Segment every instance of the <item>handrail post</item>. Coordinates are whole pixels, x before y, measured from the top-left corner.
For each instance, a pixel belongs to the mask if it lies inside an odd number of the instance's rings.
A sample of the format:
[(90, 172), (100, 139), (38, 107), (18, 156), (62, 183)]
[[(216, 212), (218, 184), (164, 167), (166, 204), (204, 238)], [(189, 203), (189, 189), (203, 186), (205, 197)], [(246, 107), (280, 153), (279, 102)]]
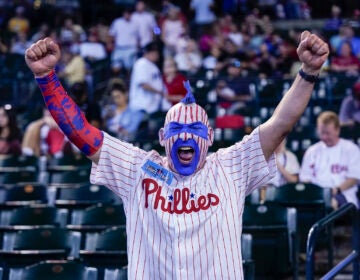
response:
[(309, 280), (313, 280), (314, 278), (314, 273), (315, 269), (314, 268), (314, 264), (315, 242), (317, 238), (318, 234), (318, 230), (319, 228), (317, 224), (315, 224), (310, 230), (308, 236), (307, 244), (306, 261), (306, 279)]
[(360, 272), (359, 268), (359, 264), (360, 244), (360, 219), (359, 210), (355, 210), (352, 214), (352, 224), (353, 232), (352, 237), (353, 251), (354, 249), (356, 253), (357, 251), (357, 258), (353, 263), (353, 279), (359, 279)]
[(306, 280), (314, 280), (314, 259), (315, 243), (317, 239), (319, 232), (339, 218), (351, 211), (353, 232), (352, 239), (352, 244), (353, 250), (351, 254), (346, 257), (343, 261), (329, 271), (322, 279), (331, 279), (340, 271), (346, 266), (352, 262), (353, 266), (353, 279), (359, 280), (359, 264), (360, 242), (359, 237), (360, 231), (360, 227), (359, 212), (356, 208), (354, 204), (348, 203), (341, 207), (320, 220), (312, 226), (308, 234), (307, 244), (306, 267)]

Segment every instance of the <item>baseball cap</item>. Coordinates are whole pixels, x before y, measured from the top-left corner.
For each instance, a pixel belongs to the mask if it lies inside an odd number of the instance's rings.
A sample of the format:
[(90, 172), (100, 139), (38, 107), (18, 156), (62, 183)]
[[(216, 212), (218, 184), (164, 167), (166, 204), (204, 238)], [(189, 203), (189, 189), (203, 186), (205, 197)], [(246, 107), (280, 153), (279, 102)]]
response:
[(234, 59), (229, 62), (229, 66), (235, 67), (237, 68), (241, 68), (241, 61), (237, 59)]
[(159, 47), (157, 43), (155, 42), (151, 42), (147, 44), (143, 47), (143, 51), (144, 53), (152, 51), (159, 51)]

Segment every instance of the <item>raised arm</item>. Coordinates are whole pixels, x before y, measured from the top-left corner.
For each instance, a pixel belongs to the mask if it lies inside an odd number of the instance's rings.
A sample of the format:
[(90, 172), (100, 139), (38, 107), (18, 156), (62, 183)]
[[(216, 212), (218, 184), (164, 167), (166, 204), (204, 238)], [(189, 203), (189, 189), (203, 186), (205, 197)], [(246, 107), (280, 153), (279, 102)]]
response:
[(31, 45), (26, 51), (25, 56), (25, 60), (28, 66), (33, 73), (43, 95), (45, 103), (55, 121), (72, 143), (76, 146), (87, 156), (94, 162), (98, 162), (99, 155), (103, 140), (103, 135), (101, 131), (89, 124), (81, 110), (76, 104), (68, 95), (61, 84), (55, 73), (54, 69), (61, 56), (60, 48), (52, 39), (46, 38)]
[[(260, 126), (260, 141), (266, 160), (269, 158), (276, 148), (284, 138), (292, 129), (303, 113), (311, 97), (315, 83), (311, 81), (303, 75), (298, 74), (293, 83), (278, 105), (271, 118)], [(322, 66), (329, 54), (329, 49), (328, 44), (318, 37), (318, 36), (307, 31), (301, 33), (301, 39), (297, 49), (297, 52), (299, 59), (302, 63), (301, 68), (305, 75), (317, 76), (320, 72)]]

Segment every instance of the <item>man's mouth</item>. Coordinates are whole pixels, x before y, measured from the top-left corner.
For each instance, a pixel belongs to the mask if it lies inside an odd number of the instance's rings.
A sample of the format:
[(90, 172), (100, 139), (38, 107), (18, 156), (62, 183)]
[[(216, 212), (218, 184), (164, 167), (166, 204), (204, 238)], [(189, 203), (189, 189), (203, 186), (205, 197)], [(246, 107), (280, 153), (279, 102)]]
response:
[(193, 158), (194, 153), (194, 149), (193, 148), (189, 146), (184, 146), (186, 147), (180, 147), (178, 150), (178, 157), (181, 164), (190, 164)]

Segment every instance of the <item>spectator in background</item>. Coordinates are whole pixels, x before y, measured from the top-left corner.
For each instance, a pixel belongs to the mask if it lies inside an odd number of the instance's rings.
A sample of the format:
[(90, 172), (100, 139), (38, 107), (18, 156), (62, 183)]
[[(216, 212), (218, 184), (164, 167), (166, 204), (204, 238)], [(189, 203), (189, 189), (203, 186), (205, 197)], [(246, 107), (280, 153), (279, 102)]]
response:
[(30, 40), (33, 44), (34, 43), (39, 40), (44, 38), (50, 36), (51, 31), (50, 27), (48, 23), (44, 22), (38, 27), (36, 32), (32, 35)]
[(91, 62), (104, 59), (107, 57), (107, 53), (104, 45), (100, 42), (96, 31), (95, 28), (90, 28), (87, 38), (85, 41), (80, 43), (79, 48), (80, 55), (88, 62)]
[(210, 51), (213, 46), (215, 46), (222, 47), (224, 38), (223, 34), (221, 34), (219, 26), (217, 21), (215, 21), (215, 22), (205, 28), (203, 33), (199, 35), (198, 40), (199, 44), (199, 48), (203, 55), (207, 55)]
[(164, 103), (165, 99), (164, 96), (166, 93), (166, 88), (163, 81), (161, 72), (157, 65), (159, 58), (159, 47), (157, 43), (151, 42), (143, 48), (144, 55), (138, 59), (137, 59), (132, 69), (130, 80), (129, 99), (129, 106), (131, 110), (141, 112), (144, 118), (148, 115), (161, 111), (167, 111), (171, 105)]
[(83, 112), (88, 122), (94, 126), (100, 129), (103, 127), (103, 122), (101, 114), (101, 109), (98, 103), (92, 100), (90, 100), (88, 92), (88, 86), (86, 82), (76, 82), (69, 88), (69, 96), (74, 100), (77, 105)]
[(27, 33), (21, 32), (19, 32), (12, 38), (10, 48), (10, 53), (21, 55), (23, 56), (25, 54), (25, 50), (32, 44), (32, 42), (28, 40)]
[(185, 43), (183, 49), (176, 54), (174, 58), (177, 64), (179, 70), (184, 72), (190, 75), (198, 72), (202, 65), (202, 55), (198, 48), (197, 42), (193, 39), (188, 39)]
[(350, 202), (359, 207), (358, 197), (357, 196), (358, 188), (357, 183), (360, 178), (360, 152), (359, 147), (349, 140), (340, 138), (340, 122), (336, 113), (329, 111), (324, 111), (317, 117), (317, 131), (320, 141), (314, 144), (307, 149), (304, 155), (299, 176), (301, 182), (308, 182), (316, 184), (322, 187), (332, 189), (332, 205), (335, 210), (345, 203)]
[(19, 33), (23, 33), (27, 34), (30, 30), (30, 22), (25, 16), (25, 8), (22, 6), (18, 6), (15, 10), (15, 15), (9, 19), (8, 24), (8, 31), (9, 31), (16, 34)]
[(227, 87), (235, 94), (230, 94), (229, 90), (224, 94), (219, 96), (218, 103), (219, 101), (221, 105), (227, 112), (227, 114), (241, 114), (248, 115), (252, 110), (252, 105), (253, 99), (250, 92), (250, 80), (247, 74), (247, 70), (242, 66), (242, 62), (236, 59), (231, 59), (226, 68), (226, 73), (224, 76), (220, 77), (217, 85), (222, 87), (222, 83), (220, 83), (220, 80), (224, 80)]
[(162, 32), (161, 34), (161, 38), (164, 44), (164, 56), (175, 56), (178, 51), (178, 45), (181, 38), (185, 34), (187, 29), (186, 22), (184, 22), (180, 16), (180, 10), (177, 6), (171, 5), (168, 9), (166, 16), (162, 23), (161, 28)]
[(125, 84), (117, 82), (113, 84), (110, 90), (111, 103), (105, 106), (102, 112), (102, 117), (104, 121), (105, 129), (109, 133), (119, 139), (126, 141), (131, 142), (135, 140), (136, 133), (139, 125), (142, 120), (143, 115), (138, 111), (134, 111), (129, 108), (128, 103), (128, 94)]
[(294, 45), (290, 42), (284, 41), (278, 45), (277, 52), (275, 55), (275, 70), (276, 68), (275, 76), (279, 78), (283, 78), (288, 79), (292, 77), (292, 70), (293, 64), (298, 61), (297, 60), (295, 56), (296, 54), (296, 49)]
[(200, 38), (199, 37), (207, 27), (211, 25), (216, 19), (216, 15), (213, 11), (213, 9), (215, 5), (215, 1), (213, 0), (191, 0), (190, 4), (190, 8), (191, 10), (194, 14), (194, 28), (192, 28), (193, 33), (195, 34), (191, 34), (196, 38)]
[(354, 28), (350, 25), (350, 24), (346, 23), (343, 25), (343, 29), (344, 35), (343, 41), (347, 41), (351, 43), (353, 53), (359, 58), (360, 58), (360, 37), (357, 36), (356, 37)]
[(276, 155), (277, 173), (274, 182), (274, 186), (281, 186), (287, 183), (293, 183), (298, 182), (299, 177), (298, 177), (300, 169), (300, 164), (298, 159), (296, 155), (286, 147), (286, 138), (280, 144), (275, 151)]
[(81, 83), (85, 82), (86, 70), (86, 64), (84, 58), (80, 55), (80, 51), (77, 45), (73, 45), (71, 48), (64, 49), (64, 53), (62, 59), (63, 65), (58, 74), (69, 88), (76, 83)]
[(118, 75), (125, 72), (125, 74), (129, 73), (135, 61), (136, 61), (139, 48), (139, 32), (137, 24), (131, 19), (132, 13), (131, 9), (126, 8), (123, 12), (122, 17), (117, 18), (111, 23), (109, 31), (109, 35), (113, 38), (114, 46), (113, 50), (111, 54), (111, 65), (114, 75)]
[(326, 31), (338, 31), (340, 27), (343, 23), (343, 19), (341, 16), (341, 8), (337, 5), (332, 5), (331, 8), (331, 17), (328, 19), (326, 21), (323, 28)]
[(35, 120), (27, 125), (25, 129), (24, 136), (22, 142), (22, 154), (30, 156), (45, 156), (48, 158), (58, 158), (70, 154), (79, 154), (79, 150), (69, 142), (67, 138), (60, 129), (46, 108), (43, 108), (43, 115), (39, 119)]
[(62, 45), (71, 45), (78, 40), (79, 42), (85, 41), (86, 37), (86, 33), (85, 31), (80, 24), (75, 23), (73, 18), (71, 17), (66, 17), (61, 27), (60, 26), (59, 36), (59, 40)]
[(155, 33), (159, 32), (157, 23), (154, 14), (148, 11), (147, 8), (146, 3), (143, 1), (137, 1), (134, 12), (132, 15), (132, 21), (133, 21), (138, 25), (139, 39), (139, 44), (140, 48), (144, 47), (144, 46), (153, 41), (154, 41), (155, 37)]
[(347, 96), (342, 100), (339, 113), (339, 118), (341, 126), (355, 127), (356, 126), (359, 130), (360, 122), (360, 82), (358, 81), (353, 85), (352, 90), (352, 94), (348, 96)]
[[(215, 45), (211, 46), (209, 54), (205, 56), (202, 63), (202, 67), (203, 69), (212, 71), (212, 79), (213, 78), (218, 77), (218, 76), (226, 66), (226, 61), (225, 56), (222, 50), (219, 46), (215, 44)], [(206, 77), (210, 79), (211, 77)]]
[(172, 57), (166, 57), (163, 63), (163, 77), (164, 83), (166, 87), (167, 93), (166, 97), (169, 102), (173, 105), (174, 105), (180, 101), (186, 94), (186, 90), (184, 86), (184, 82), (188, 79), (183, 74), (178, 71), (178, 68), (175, 61)]
[(360, 61), (358, 57), (354, 54), (351, 43), (348, 41), (344, 41), (340, 44), (338, 52), (331, 57), (330, 62), (330, 71), (337, 74), (343, 74), (346, 76), (356, 76), (359, 74), (360, 66)]
[(15, 111), (11, 107), (11, 105), (0, 106), (0, 155), (21, 155), (22, 152), (21, 149), (22, 134), (17, 122), (16, 115)]
[(248, 67), (252, 69), (252, 70), (259, 74), (259, 78), (270, 78), (274, 74), (276, 65), (276, 59), (270, 51), (270, 45), (265, 42), (261, 44), (259, 53), (258, 53), (253, 57), (252, 57)]

